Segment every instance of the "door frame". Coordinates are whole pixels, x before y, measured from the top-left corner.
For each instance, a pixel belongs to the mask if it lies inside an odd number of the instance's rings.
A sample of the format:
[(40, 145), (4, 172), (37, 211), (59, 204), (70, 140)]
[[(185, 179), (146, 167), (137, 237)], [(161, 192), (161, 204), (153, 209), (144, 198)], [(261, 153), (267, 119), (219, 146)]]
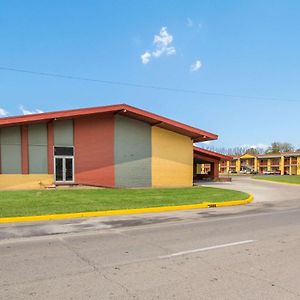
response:
[[(75, 171), (74, 169), (75, 165), (74, 160), (74, 156), (69, 156), (55, 155), (54, 158), (54, 179), (55, 183), (74, 183), (75, 181)], [(56, 158), (62, 159), (63, 164), (62, 168), (64, 169), (62, 170), (63, 180), (61, 181), (57, 181), (56, 178)], [(66, 181), (66, 159), (72, 159), (72, 181)]]

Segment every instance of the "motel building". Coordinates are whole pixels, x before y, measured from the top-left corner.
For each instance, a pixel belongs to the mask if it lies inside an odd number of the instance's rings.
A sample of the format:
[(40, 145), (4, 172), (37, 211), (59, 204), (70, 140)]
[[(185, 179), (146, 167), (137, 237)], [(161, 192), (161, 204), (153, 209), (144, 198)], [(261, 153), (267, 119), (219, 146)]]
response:
[(53, 187), (57, 185), (83, 185), (105, 187), (188, 187), (193, 185), (193, 178), (200, 174), (199, 165), (209, 163), (211, 171), (207, 175), (211, 180), (219, 177), (219, 162), (224, 158), (217, 153), (194, 147), (194, 143), (217, 139), (218, 135), (124, 104), (115, 105), (91, 108), (87, 108), (12, 117), (0, 118), (0, 189), (29, 189)]
[(221, 160), (219, 170), (220, 168), (220, 173), (226, 174), (230, 173), (257, 172), (261, 174), (266, 174), (291, 175), (300, 175), (300, 152), (285, 152), (287, 153), (264, 154), (259, 155), (245, 154), (241, 156), (237, 156), (232, 158), (232, 160)]

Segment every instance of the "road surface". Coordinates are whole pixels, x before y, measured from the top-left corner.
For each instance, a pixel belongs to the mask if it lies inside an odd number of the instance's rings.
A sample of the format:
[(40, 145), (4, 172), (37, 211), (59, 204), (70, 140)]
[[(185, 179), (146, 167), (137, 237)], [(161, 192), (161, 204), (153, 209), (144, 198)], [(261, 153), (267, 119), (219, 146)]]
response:
[[(33, 224), (0, 225), (0, 299), (300, 299), (300, 198), (299, 187), (289, 186), (259, 182), (236, 178), (234, 182), (228, 186), (255, 193), (260, 190), (264, 192), (257, 192), (258, 201), (244, 207), (233, 207), (135, 216), (62, 221)], [(272, 193), (283, 195), (273, 200), (263, 194), (267, 192)]]

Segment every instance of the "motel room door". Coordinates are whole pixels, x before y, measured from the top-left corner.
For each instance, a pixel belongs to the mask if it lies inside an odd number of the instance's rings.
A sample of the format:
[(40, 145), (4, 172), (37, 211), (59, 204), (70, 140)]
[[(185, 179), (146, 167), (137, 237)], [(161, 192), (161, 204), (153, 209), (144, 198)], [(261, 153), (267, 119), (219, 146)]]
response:
[(60, 183), (70, 183), (74, 182), (74, 162), (73, 149), (61, 149), (67, 147), (55, 147), (54, 165), (55, 175), (54, 173), (55, 178), (55, 182)]

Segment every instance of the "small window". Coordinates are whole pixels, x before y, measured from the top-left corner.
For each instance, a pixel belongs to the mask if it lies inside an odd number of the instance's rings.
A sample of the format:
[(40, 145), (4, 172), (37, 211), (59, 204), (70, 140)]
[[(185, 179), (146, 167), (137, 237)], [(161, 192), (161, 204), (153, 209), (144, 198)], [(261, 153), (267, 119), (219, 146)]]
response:
[(54, 150), (54, 155), (57, 156), (72, 156), (74, 155), (74, 151), (73, 147), (55, 147)]

